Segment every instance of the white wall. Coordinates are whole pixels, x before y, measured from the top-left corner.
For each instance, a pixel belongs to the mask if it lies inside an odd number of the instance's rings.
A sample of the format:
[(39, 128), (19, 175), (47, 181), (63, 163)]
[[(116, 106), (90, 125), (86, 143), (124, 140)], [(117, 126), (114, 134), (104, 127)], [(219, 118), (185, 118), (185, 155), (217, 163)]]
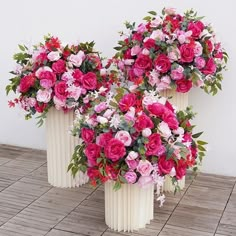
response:
[(172, 6), (177, 8), (181, 12), (187, 9), (193, 8), (198, 11), (199, 15), (205, 15), (207, 21), (212, 23), (217, 32), (218, 38), (222, 41), (230, 56), (230, 61), (223, 85), (223, 91), (214, 97), (209, 96), (198, 90), (193, 91), (190, 96), (190, 104), (194, 105), (196, 110), (199, 114), (195, 123), (199, 125), (199, 130), (205, 130), (204, 138), (209, 142), (209, 151), (203, 167), (203, 171), (208, 172), (236, 176), (236, 159), (235, 140), (236, 128), (235, 123), (236, 110), (234, 104), (236, 100), (236, 79), (234, 78), (236, 73), (236, 67), (232, 65), (236, 62), (236, 31), (235, 27), (236, 17), (234, 5), (234, 0), (220, 1), (210, 0), (206, 1), (200, 0), (183, 0), (179, 1), (173, 0), (146, 1), (142, 0), (66, 0), (42, 0), (38, 1), (26, 0), (8, 0), (1, 4), (0, 11), (1, 36), (0, 41), (0, 104), (1, 117), (0, 128), (0, 143), (43, 149), (46, 147), (44, 128), (37, 128), (35, 125), (35, 120), (25, 121), (22, 115), (14, 109), (9, 109), (7, 105), (7, 100), (4, 89), (10, 77), (8, 73), (13, 67), (13, 63), (12, 56), (17, 49), (17, 44), (22, 43), (36, 43), (42, 40), (45, 34), (50, 33), (59, 37), (64, 42), (72, 42), (90, 40), (95, 40), (97, 44), (97, 48), (102, 51), (106, 56), (110, 56), (114, 53), (113, 49), (119, 36), (117, 32), (124, 29), (123, 24), (124, 20), (135, 21), (139, 21), (145, 16), (147, 11), (153, 10), (160, 11), (165, 6)]

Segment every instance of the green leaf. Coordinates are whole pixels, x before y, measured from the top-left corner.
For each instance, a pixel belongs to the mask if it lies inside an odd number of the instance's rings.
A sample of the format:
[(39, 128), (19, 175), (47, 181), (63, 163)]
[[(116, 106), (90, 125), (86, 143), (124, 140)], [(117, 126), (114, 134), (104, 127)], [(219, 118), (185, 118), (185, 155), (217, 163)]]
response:
[(22, 45), (18, 45), (18, 46), (21, 51), (25, 51), (25, 47)]
[(73, 166), (75, 164), (71, 163), (70, 163), (67, 169), (67, 172), (69, 172)]
[(120, 189), (121, 188), (121, 184), (120, 181), (116, 181), (114, 187), (113, 185), (113, 190), (116, 191)]
[(192, 135), (193, 138), (197, 138), (201, 136), (203, 133), (204, 132), (200, 132)]
[(142, 19), (149, 22), (150, 20), (151, 22), (152, 17), (151, 19), (151, 16), (147, 16)]
[(208, 143), (204, 141), (199, 140), (196, 142), (200, 145), (204, 145), (208, 144)]
[(155, 16), (158, 14), (154, 11), (149, 11), (148, 13)]
[(203, 146), (199, 145), (198, 144), (198, 149), (201, 151), (206, 151), (206, 150)]

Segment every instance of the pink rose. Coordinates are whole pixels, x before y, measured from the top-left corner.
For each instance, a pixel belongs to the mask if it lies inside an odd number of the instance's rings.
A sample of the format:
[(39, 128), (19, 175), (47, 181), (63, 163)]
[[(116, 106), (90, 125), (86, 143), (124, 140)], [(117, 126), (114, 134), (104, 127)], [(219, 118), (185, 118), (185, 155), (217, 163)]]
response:
[(177, 80), (176, 83), (177, 87), (176, 91), (181, 93), (185, 93), (189, 91), (192, 87), (192, 82), (191, 80), (181, 79), (182, 80)]
[(135, 170), (136, 169), (138, 165), (138, 161), (136, 160), (126, 160), (128, 159), (125, 160), (127, 165), (128, 165), (129, 169)]
[(82, 128), (81, 131), (81, 137), (84, 141), (86, 144), (91, 143), (92, 143), (92, 140), (93, 142), (95, 136), (95, 132), (91, 129), (87, 128)]
[(37, 70), (35, 74), (36, 74), (36, 75), (39, 79), (40, 80), (40, 84), (43, 88), (48, 89), (55, 85), (56, 80), (56, 76), (49, 67), (45, 66), (46, 67), (42, 67)]
[(56, 84), (54, 89), (56, 97), (57, 97), (62, 100), (65, 100), (67, 98), (68, 94), (67, 89), (67, 85), (65, 81), (61, 81)]
[(131, 184), (132, 184), (136, 182), (137, 176), (136, 174), (133, 170), (129, 170), (129, 171), (125, 173), (124, 177), (130, 185)]
[(162, 116), (166, 110), (166, 107), (162, 104), (157, 102), (155, 103), (154, 103), (150, 105), (147, 106), (147, 110), (149, 111), (151, 115), (154, 115), (158, 117), (162, 117)]
[(171, 63), (168, 57), (164, 54), (159, 54), (157, 58), (156, 58), (154, 62), (156, 70), (162, 73), (165, 73), (169, 71), (171, 67)]
[(146, 40), (145, 41), (143, 46), (145, 46), (143, 47), (149, 50), (152, 48), (155, 49), (157, 48), (157, 45), (155, 44), (155, 40), (150, 38)]
[(134, 160), (138, 158), (139, 154), (138, 153), (134, 151), (130, 151), (126, 158), (128, 160)]
[(137, 170), (141, 175), (142, 176), (150, 176), (151, 172), (153, 171), (153, 167), (151, 163), (147, 160), (140, 160), (138, 166), (137, 165)]
[(179, 127), (179, 123), (174, 113), (170, 112), (171, 111), (167, 111), (163, 114), (162, 118), (164, 122), (168, 124), (168, 126), (172, 129), (177, 129)]
[(81, 79), (82, 81), (82, 85), (85, 89), (90, 90), (95, 90), (97, 86), (97, 78), (96, 74), (92, 72), (88, 72), (87, 74), (83, 75)]
[(188, 30), (192, 31), (192, 37), (194, 38), (198, 38), (200, 35), (204, 28), (204, 24), (200, 21), (194, 21), (196, 22), (190, 21), (192, 22), (189, 22), (187, 29)]
[(153, 155), (157, 156), (161, 155), (165, 151), (165, 147), (162, 144), (161, 138), (160, 134), (156, 133), (154, 133), (148, 137), (148, 142), (146, 145), (145, 143), (146, 153), (147, 156), (151, 156)]
[(178, 61), (180, 58), (180, 52), (178, 48), (173, 48), (171, 47), (170, 51), (168, 53), (168, 58), (169, 58), (171, 62)]
[(206, 63), (205, 67), (202, 69), (202, 73), (206, 75), (213, 75), (216, 71), (216, 65), (213, 58), (211, 56), (211, 59), (210, 57)]
[(130, 135), (127, 131), (121, 130), (122, 131), (118, 131), (115, 136), (115, 138), (122, 142), (125, 146), (130, 146), (132, 142), (132, 139)]
[(203, 51), (203, 47), (202, 46), (199, 42), (195, 42), (194, 47), (194, 53), (196, 57), (201, 56)]
[(140, 132), (141, 131), (145, 129), (146, 128), (150, 128), (151, 130), (154, 126), (154, 125), (151, 119), (144, 113), (142, 114), (141, 115), (137, 117), (134, 127), (136, 130)]
[(36, 99), (37, 97), (37, 101), (45, 103), (48, 103), (51, 99), (52, 90), (51, 89), (47, 90), (48, 89), (42, 90), (40, 88), (37, 92)]
[(98, 136), (96, 142), (99, 146), (104, 147), (108, 144), (108, 143), (113, 137), (111, 133), (109, 132), (105, 133), (103, 133)]
[(139, 45), (135, 45), (132, 49), (131, 47), (131, 55), (134, 56), (139, 54), (141, 50), (140, 46)]
[(136, 104), (136, 95), (131, 93), (124, 95), (119, 102), (119, 107), (122, 112), (126, 112), (127, 111)]
[(196, 57), (194, 61), (196, 66), (199, 70), (203, 68), (204, 66), (205, 68), (206, 63), (205, 59), (201, 57)]
[(135, 68), (143, 70), (150, 70), (152, 66), (152, 62), (151, 58), (147, 55), (140, 54), (136, 60), (135, 63)]
[(194, 48), (192, 44), (182, 44), (180, 47), (181, 61), (184, 62), (189, 63), (193, 61), (194, 57)]
[(142, 188), (148, 187), (150, 184), (153, 184), (153, 178), (150, 176), (140, 176), (140, 177), (138, 181), (138, 185)]
[(82, 63), (86, 56), (85, 55), (83, 51), (79, 51), (76, 55), (73, 54), (69, 56), (69, 60), (74, 66), (79, 67), (80, 67)]
[(107, 104), (104, 102), (99, 103), (97, 106), (96, 104), (94, 108), (95, 112), (100, 113), (106, 109), (107, 108)]
[(186, 174), (187, 165), (185, 161), (186, 160), (180, 159), (175, 167), (176, 173), (176, 178), (179, 180), (181, 180)]
[(177, 68), (171, 71), (171, 78), (174, 80), (179, 80), (183, 78), (184, 76), (183, 72), (184, 74), (184, 68), (182, 66), (178, 66)]
[(66, 70), (66, 65), (64, 60), (61, 59), (57, 61), (52, 64), (52, 68), (55, 73), (60, 74), (64, 73)]
[(57, 51), (51, 51), (47, 56), (47, 58), (51, 61), (56, 61), (60, 59), (60, 57), (61, 57), (59, 52)]
[(124, 144), (120, 141), (114, 138), (112, 138), (106, 145), (104, 149), (105, 156), (110, 159), (114, 162), (117, 161), (125, 156), (126, 152), (126, 150)]
[(174, 162), (172, 159), (167, 160), (165, 156), (161, 156), (158, 160), (158, 167), (159, 173), (160, 175), (164, 175), (169, 174), (174, 166), (175, 163)]
[(94, 143), (89, 143), (86, 147), (84, 152), (88, 160), (88, 164), (91, 168), (92, 167), (97, 165), (97, 159), (100, 155), (101, 148), (96, 144)]
[(79, 69), (75, 69), (72, 74), (72, 75), (75, 80), (75, 82), (74, 82), (76, 86), (78, 86), (82, 84), (82, 78), (83, 74)]
[(22, 78), (21, 78), (19, 87), (19, 91), (23, 93), (29, 92), (28, 91), (29, 89), (34, 86), (36, 79), (34, 75), (32, 74), (28, 75), (27, 75)]

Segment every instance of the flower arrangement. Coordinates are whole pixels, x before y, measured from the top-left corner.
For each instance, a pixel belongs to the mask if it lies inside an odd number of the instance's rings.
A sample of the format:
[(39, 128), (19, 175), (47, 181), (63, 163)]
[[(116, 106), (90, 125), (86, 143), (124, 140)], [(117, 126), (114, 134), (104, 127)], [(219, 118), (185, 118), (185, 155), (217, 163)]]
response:
[(137, 27), (135, 23), (125, 23), (126, 27), (129, 31), (128, 34), (121, 32), (121, 36), (125, 38), (119, 41), (115, 49), (119, 51), (115, 55), (114, 59), (120, 68), (125, 74), (125, 77), (139, 86), (139, 89), (158, 89), (159, 91), (167, 89), (173, 89), (181, 93), (187, 93), (193, 86), (200, 87), (206, 92), (215, 95), (221, 87), (221, 82), (223, 78), (222, 72), (226, 67), (228, 56), (224, 49), (221, 47), (221, 43), (216, 41), (215, 34), (210, 24), (203, 23), (202, 17), (198, 17), (196, 13), (192, 10), (187, 11), (184, 15), (180, 15), (172, 8), (163, 8), (162, 15), (158, 16), (156, 12), (151, 11), (149, 16), (144, 17), (145, 22), (139, 24)]
[(143, 187), (151, 183), (156, 183), (159, 188), (163, 185), (164, 177), (167, 174), (171, 176), (174, 184), (186, 175), (186, 169), (192, 168), (195, 172), (205, 153), (205, 142), (196, 140), (202, 133), (193, 134), (193, 127), (189, 121), (196, 115), (188, 108), (184, 111), (176, 111), (172, 105), (165, 98), (161, 97), (155, 92), (146, 92), (143, 96), (139, 92), (133, 93), (129, 92), (125, 93), (126, 89), (118, 88), (116, 94), (109, 93), (104, 100), (99, 99), (94, 100), (93, 107), (85, 117), (77, 112), (77, 117), (72, 131), (74, 135), (78, 135), (81, 141), (80, 145), (76, 147), (71, 163), (68, 168), (74, 176), (79, 170), (87, 173), (90, 179), (91, 184), (95, 186), (98, 184), (111, 180), (115, 181), (114, 189), (119, 189), (123, 183), (127, 183), (132, 184), (137, 183)]
[(43, 119), (50, 108), (54, 107), (58, 110), (68, 111), (79, 107), (81, 112), (85, 111), (90, 105), (90, 98), (93, 93), (104, 96), (109, 91), (110, 85), (114, 82), (112, 74), (107, 74), (106, 69), (102, 66), (102, 62), (98, 52), (94, 51), (94, 42), (87, 43), (81, 43), (77, 45), (70, 45), (63, 46), (57, 37), (46, 36), (44, 42), (36, 45), (31, 49), (23, 45), (18, 45), (21, 51), (13, 56), (17, 64), (16, 70), (11, 72), (14, 76), (10, 79), (10, 83), (6, 88), (7, 95), (11, 90), (19, 95), (17, 98), (9, 102), (9, 106), (14, 107), (17, 103), (26, 113), (26, 119), (30, 118), (36, 113), (41, 113), (39, 122), (39, 126), (43, 123)]

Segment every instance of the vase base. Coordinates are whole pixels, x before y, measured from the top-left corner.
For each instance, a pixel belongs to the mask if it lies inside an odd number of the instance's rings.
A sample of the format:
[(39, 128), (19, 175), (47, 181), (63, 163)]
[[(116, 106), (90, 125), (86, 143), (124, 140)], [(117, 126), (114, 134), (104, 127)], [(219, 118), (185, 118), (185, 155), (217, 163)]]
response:
[[(163, 191), (166, 192), (173, 192), (175, 191), (175, 187), (172, 183), (172, 181), (171, 177), (167, 175), (166, 177), (165, 175), (165, 181), (163, 187)], [(185, 188), (185, 176), (180, 180), (178, 180), (178, 184), (181, 191), (182, 190)]]

